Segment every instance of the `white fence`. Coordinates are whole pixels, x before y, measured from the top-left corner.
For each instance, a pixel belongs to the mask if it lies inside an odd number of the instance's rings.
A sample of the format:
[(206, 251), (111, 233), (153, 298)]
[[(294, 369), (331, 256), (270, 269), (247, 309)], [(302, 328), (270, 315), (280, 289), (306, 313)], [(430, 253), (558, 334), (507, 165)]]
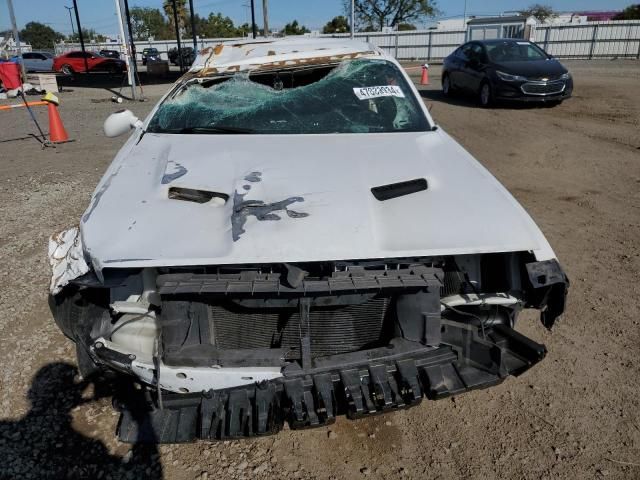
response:
[[(418, 30), (416, 31), (385, 33), (356, 33), (356, 38), (373, 44), (400, 60), (425, 60), (429, 61), (440, 60), (447, 56), (456, 48), (465, 41), (465, 30)], [(340, 35), (320, 35), (322, 36), (345, 37), (349, 34)]]
[(536, 42), (549, 53), (559, 58), (577, 58), (581, 59), (602, 58), (640, 58), (640, 21), (628, 21), (590, 22), (584, 24), (570, 25), (547, 25), (535, 26), (532, 34)]
[[(582, 24), (548, 25), (535, 26), (531, 32), (531, 40), (536, 42), (551, 54), (559, 58), (640, 58), (640, 21), (612, 21), (608, 22), (589, 22)], [(467, 39), (467, 32), (463, 30), (419, 30), (404, 32), (382, 33), (357, 33), (356, 38), (364, 40), (381, 48), (400, 60), (440, 61)], [(136, 41), (137, 60), (141, 61), (141, 55), (144, 48), (157, 48), (163, 58), (168, 60), (167, 51), (178, 46), (176, 41)], [(86, 48), (90, 50), (112, 49), (121, 50), (121, 45), (114, 43), (87, 43)], [(198, 48), (202, 48), (226, 41), (243, 40), (240, 38), (198, 39)], [(79, 44), (66, 44), (56, 45), (56, 53), (79, 49)], [(193, 47), (193, 42), (186, 38), (182, 42), (183, 47)], [(321, 35), (319, 37), (345, 37), (349, 34)]]

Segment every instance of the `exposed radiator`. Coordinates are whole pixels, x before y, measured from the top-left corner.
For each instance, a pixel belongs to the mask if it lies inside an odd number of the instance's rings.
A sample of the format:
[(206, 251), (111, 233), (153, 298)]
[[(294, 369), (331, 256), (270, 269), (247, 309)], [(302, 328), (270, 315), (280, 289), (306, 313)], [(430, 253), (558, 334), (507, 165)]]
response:
[[(234, 304), (211, 305), (212, 331), (213, 343), (221, 349), (281, 348), (292, 350), (290, 358), (299, 357), (299, 312), (291, 309), (256, 309), (240, 307)], [(310, 312), (310, 332), (312, 356), (317, 357), (359, 350), (366, 346), (379, 344), (382, 338), (384, 321), (389, 302), (388, 298), (375, 298), (364, 303), (338, 307), (313, 307)]]

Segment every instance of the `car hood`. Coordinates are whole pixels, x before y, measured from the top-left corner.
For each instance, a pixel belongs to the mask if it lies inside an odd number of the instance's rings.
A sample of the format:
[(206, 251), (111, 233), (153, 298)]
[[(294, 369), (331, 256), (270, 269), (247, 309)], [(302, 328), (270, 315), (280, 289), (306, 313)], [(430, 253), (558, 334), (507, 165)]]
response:
[[(535, 251), (538, 259), (554, 258), (553, 252), (537, 226), (509, 193), (477, 162), (442, 130), (416, 133), (310, 135), (176, 135), (146, 133), (138, 143), (138, 133), (126, 143), (99, 184), (80, 224), (85, 251), (97, 271), (107, 267), (127, 267), (269, 263), (466, 254), (505, 251)], [(421, 178), (427, 179), (428, 189), (381, 202), (374, 197), (370, 188)], [(219, 197), (203, 204), (169, 197), (171, 187), (217, 192)], [(220, 197), (229, 196), (226, 204)]]
[(493, 65), (496, 70), (515, 75), (520, 75), (529, 78), (538, 78), (549, 77), (554, 78), (568, 72), (567, 70), (561, 63), (554, 59), (547, 59), (545, 60), (526, 61), (495, 63)]

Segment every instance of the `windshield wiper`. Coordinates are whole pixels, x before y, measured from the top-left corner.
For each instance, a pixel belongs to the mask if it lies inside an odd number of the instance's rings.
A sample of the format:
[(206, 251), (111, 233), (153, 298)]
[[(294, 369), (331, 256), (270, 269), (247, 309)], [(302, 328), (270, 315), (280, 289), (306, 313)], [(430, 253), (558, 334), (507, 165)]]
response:
[(183, 128), (176, 131), (172, 131), (172, 133), (189, 134), (198, 134), (219, 133), (242, 134), (249, 134), (254, 132), (253, 129), (238, 127), (226, 126), (219, 125), (215, 126), (189, 127)]

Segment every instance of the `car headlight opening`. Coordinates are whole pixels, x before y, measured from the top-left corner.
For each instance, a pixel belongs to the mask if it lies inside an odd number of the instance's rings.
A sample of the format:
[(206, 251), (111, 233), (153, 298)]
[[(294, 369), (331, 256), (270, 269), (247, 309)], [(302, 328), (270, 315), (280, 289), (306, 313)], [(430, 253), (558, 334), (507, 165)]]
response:
[(515, 75), (510, 74), (496, 70), (497, 75), (501, 80), (510, 82), (517, 81), (527, 81), (526, 77)]

